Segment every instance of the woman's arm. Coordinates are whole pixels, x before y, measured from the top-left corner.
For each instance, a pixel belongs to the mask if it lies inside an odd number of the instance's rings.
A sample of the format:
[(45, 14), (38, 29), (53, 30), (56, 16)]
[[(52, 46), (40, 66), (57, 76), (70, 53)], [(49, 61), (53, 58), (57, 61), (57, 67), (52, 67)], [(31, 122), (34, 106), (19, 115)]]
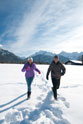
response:
[(24, 72), (26, 71), (26, 65), (25, 63), (21, 71)]
[(34, 70), (40, 74), (41, 73), (39, 69), (37, 68), (35, 64), (34, 65)]

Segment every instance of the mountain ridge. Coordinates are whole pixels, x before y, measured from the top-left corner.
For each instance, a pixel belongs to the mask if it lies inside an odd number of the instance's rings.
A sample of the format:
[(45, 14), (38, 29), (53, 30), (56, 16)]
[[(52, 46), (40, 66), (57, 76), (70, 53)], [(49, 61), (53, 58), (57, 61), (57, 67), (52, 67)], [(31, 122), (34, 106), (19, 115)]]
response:
[[(83, 54), (83, 52), (77, 53), (79, 52), (66, 53), (68, 52), (62, 51), (62, 52), (58, 54), (47, 51), (39, 50), (41, 51), (35, 52), (35, 53), (31, 55), (32, 58), (33, 56), (34, 62), (39, 63), (50, 64), (52, 61), (55, 55), (58, 55), (61, 62), (63, 63), (67, 62), (67, 61), (72, 59), (73, 60), (80, 60), (81, 62), (81, 57)], [(28, 60), (27, 59), (29, 56), (25, 57), (20, 57), (9, 51), (7, 50), (3, 50), (5, 49), (0, 48), (0, 63), (24, 63)]]

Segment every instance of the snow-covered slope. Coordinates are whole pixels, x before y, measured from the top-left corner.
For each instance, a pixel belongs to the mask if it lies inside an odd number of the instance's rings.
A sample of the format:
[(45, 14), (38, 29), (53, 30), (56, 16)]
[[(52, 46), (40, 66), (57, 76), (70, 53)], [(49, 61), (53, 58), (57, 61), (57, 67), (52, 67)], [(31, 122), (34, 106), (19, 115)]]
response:
[(74, 52), (70, 53), (63, 51), (59, 54), (70, 59), (79, 60), (80, 60), (80, 58), (83, 54), (83, 52), (77, 53), (79, 52)]
[(83, 122), (83, 67), (77, 66), (73, 66), (67, 65), (66, 67), (67, 71), (64, 77), (62, 77), (61, 82), (61, 86), (59, 90), (58, 91), (58, 101), (55, 101), (53, 97), (53, 94), (51, 90), (52, 84), (51, 85), (51, 80), (47, 81), (45, 78), (48, 65), (37, 65), (37, 66), (41, 71), (41, 75), (36, 74), (32, 87), (32, 95), (30, 100), (26, 100), (26, 93), (27, 89), (24, 73), (21, 72), (21, 69), (23, 65), (9, 64), (0, 64), (0, 124), (82, 124)]
[(41, 50), (32, 55), (33, 56), (39, 55), (43, 55), (54, 56), (55, 54), (51, 52)]
[(0, 63), (21, 63), (25, 62), (25, 59), (23, 59), (17, 56), (11, 52), (10, 52), (7, 50), (1, 49), (0, 47)]
[[(53, 61), (54, 57), (56, 54), (51, 52), (44, 51), (40, 50), (41, 51), (34, 53), (36, 54), (30, 55), (32, 56), (34, 61), (37, 63), (45, 63), (45, 64), (49, 63), (49, 64)], [(68, 62), (67, 61), (70, 59), (68, 58), (63, 56), (59, 54), (58, 53), (59, 59), (62, 63)]]

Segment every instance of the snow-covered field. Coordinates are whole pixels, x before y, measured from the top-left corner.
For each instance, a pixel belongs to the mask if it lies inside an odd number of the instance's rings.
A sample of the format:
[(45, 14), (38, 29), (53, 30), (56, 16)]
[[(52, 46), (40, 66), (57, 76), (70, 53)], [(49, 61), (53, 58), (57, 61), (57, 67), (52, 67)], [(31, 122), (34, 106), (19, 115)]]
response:
[(52, 85), (51, 83), (51, 79), (48, 81), (45, 79), (48, 66), (49, 65), (37, 65), (37, 66), (41, 71), (41, 75), (36, 74), (32, 87), (32, 95), (30, 100), (26, 100), (26, 94), (27, 88), (24, 73), (21, 72), (21, 67), (22, 69), (23, 65), (15, 64), (0, 64), (0, 124), (83, 124), (83, 66), (75, 66), (67, 65), (66, 68), (67, 70), (65, 75), (61, 80), (61, 85), (59, 90), (58, 91), (58, 101), (55, 101), (53, 97), (53, 94), (51, 90)]

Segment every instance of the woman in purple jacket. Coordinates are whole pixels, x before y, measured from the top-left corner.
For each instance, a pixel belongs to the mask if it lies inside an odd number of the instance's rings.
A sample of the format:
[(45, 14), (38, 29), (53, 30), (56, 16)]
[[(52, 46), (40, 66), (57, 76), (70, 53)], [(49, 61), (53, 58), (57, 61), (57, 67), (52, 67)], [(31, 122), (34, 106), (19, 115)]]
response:
[(31, 92), (31, 85), (35, 75), (34, 71), (36, 71), (40, 74), (42, 73), (37, 69), (35, 64), (33, 62), (33, 58), (29, 57), (28, 60), (27, 64), (26, 62), (25, 64), (23, 68), (22, 67), (22, 72), (25, 72), (25, 76), (27, 84), (28, 90), (27, 95), (27, 99), (30, 98)]

